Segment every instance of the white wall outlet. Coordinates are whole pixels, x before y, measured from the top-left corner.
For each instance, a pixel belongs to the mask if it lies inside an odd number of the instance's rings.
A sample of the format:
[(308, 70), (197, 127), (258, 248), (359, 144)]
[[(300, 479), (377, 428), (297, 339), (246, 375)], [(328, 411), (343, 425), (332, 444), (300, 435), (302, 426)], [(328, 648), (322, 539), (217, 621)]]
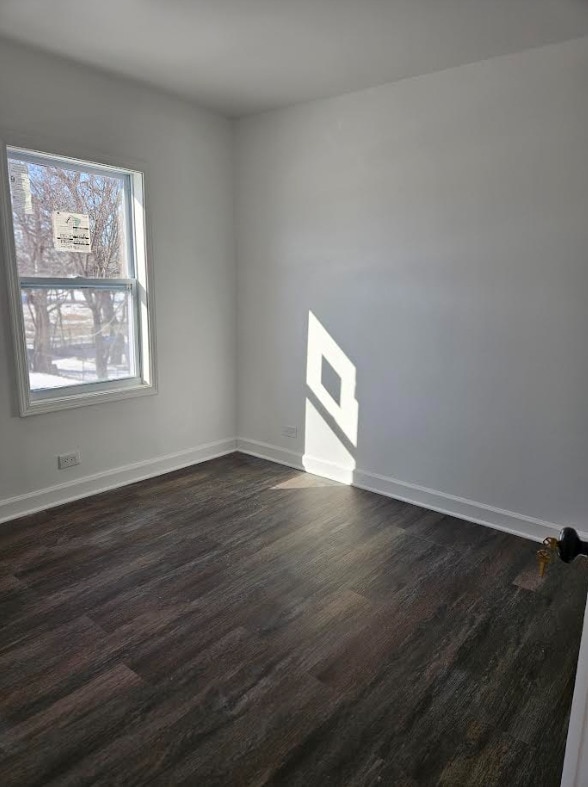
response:
[(63, 454), (57, 456), (58, 464), (58, 469), (63, 470), (80, 464), (80, 454), (79, 450)]
[(297, 436), (297, 427), (293, 426), (283, 426), (282, 431), (282, 436), (289, 438), (296, 438)]

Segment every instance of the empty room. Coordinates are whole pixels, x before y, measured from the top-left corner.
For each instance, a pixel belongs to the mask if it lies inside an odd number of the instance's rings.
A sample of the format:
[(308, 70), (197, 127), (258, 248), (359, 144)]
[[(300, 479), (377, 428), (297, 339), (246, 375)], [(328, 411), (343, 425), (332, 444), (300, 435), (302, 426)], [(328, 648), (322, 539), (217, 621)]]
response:
[(0, 786), (150, 785), (204, 787), (429, 787), (588, 787), (588, 0), (0, 0)]

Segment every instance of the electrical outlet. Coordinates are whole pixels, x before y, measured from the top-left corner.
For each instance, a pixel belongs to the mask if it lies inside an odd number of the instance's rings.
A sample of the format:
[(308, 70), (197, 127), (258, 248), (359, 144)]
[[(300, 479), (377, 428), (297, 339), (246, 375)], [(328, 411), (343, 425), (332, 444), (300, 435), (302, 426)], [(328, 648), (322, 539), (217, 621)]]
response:
[(293, 426), (284, 426), (282, 429), (282, 436), (289, 438), (296, 438), (297, 436), (297, 427)]
[(63, 454), (57, 456), (58, 464), (58, 469), (63, 470), (80, 464), (80, 451), (74, 451), (69, 453)]

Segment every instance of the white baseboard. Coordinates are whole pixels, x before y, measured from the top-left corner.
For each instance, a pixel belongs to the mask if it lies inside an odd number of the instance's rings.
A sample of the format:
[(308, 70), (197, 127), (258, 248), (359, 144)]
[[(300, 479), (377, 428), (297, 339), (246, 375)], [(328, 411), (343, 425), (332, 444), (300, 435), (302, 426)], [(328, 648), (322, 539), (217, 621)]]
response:
[(228, 438), (170, 454), (129, 464), (22, 495), (0, 500), (0, 523), (116, 488), (176, 470), (236, 451), (236, 438)]
[(241, 438), (237, 438), (237, 450), (243, 453), (260, 458), (300, 470), (305, 469), (302, 463), (302, 457), (299, 453), (281, 448), (273, 445), (258, 441)]
[[(255, 440), (243, 438), (228, 438), (163, 456), (130, 464), (22, 495), (0, 500), (0, 523), (96, 494), (212, 459), (238, 450), (244, 453), (339, 481), (348, 482), (350, 470), (322, 460), (304, 457), (297, 452)], [(356, 468), (352, 473), (354, 486), (456, 517), (541, 542), (547, 536), (559, 535), (560, 525), (502, 509)], [(586, 533), (579, 533), (585, 539)]]
[[(357, 469), (352, 472), (352, 485), (370, 491), (465, 520), (540, 542), (547, 536), (558, 536), (561, 526), (557, 524), (456, 496), (364, 470)], [(348, 469), (314, 459), (308, 461), (299, 453), (247, 438), (238, 438), (237, 445), (238, 451), (299, 469), (303, 469), (336, 480), (343, 480), (350, 475)], [(587, 534), (580, 533), (583, 538)]]
[(558, 536), (561, 529), (559, 525), (532, 517), (427, 488), (372, 473), (356, 470), (354, 474), (354, 486), (381, 494), (445, 514), (539, 542), (548, 537)]
[(328, 461), (305, 454), (302, 459), (302, 463), (306, 472), (333, 480), (346, 485), (355, 485), (355, 469), (348, 466), (346, 467), (331, 461)]

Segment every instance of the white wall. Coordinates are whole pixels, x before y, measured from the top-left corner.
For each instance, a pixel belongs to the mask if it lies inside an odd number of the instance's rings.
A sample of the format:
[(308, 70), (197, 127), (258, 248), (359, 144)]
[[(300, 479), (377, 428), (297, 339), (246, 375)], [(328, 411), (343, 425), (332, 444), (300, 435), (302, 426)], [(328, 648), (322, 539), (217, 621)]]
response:
[[(359, 416), (355, 478), (361, 483), (479, 519), (540, 535), (530, 519), (583, 527), (588, 515), (588, 43), (586, 38), (245, 119), (238, 125), (238, 423), (243, 447), (296, 464), (305, 450), (306, 336), (309, 309), (315, 314), (356, 367)], [(281, 437), (282, 424), (299, 426), (298, 441)], [(328, 446), (319, 460), (336, 461)]]
[[(235, 269), (234, 265), (232, 128), (228, 121), (162, 94), (0, 41), (0, 134), (27, 146), (100, 161), (102, 157), (134, 163), (145, 172), (152, 235), (159, 390), (157, 395), (24, 418), (17, 416), (6, 300), (2, 291), (0, 305), (0, 518), (118, 481), (124, 476), (105, 476), (89, 484), (69, 487), (56, 493), (17, 500), (8, 499), (138, 462), (145, 463), (123, 477), (132, 477), (190, 461), (215, 450), (214, 446), (202, 452), (192, 451), (202, 445), (235, 438)], [(82, 466), (66, 471), (57, 471), (55, 454), (77, 447), (81, 450)], [(187, 451), (164, 461), (159, 459)]]

